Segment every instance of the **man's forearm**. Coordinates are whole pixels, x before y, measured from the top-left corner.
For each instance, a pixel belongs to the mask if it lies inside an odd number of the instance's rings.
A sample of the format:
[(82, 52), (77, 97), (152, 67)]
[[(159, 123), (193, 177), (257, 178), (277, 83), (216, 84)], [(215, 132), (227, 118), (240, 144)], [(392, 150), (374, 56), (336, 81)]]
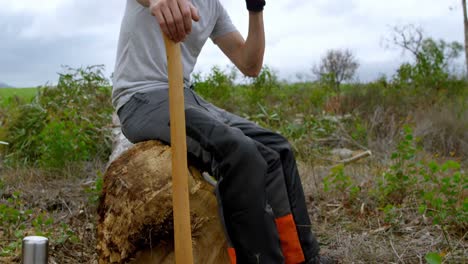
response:
[(249, 12), (249, 29), (247, 38), (244, 46), (243, 53), (243, 58), (246, 67), (248, 71), (252, 73), (252, 75), (256, 75), (260, 72), (263, 65), (263, 60), (265, 49), (265, 38), (263, 16), (263, 12)]

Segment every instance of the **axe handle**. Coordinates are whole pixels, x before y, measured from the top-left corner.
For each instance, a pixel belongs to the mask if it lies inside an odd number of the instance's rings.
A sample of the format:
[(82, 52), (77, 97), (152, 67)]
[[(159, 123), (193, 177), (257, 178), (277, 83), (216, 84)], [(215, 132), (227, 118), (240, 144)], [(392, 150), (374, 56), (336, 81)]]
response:
[(175, 245), (175, 262), (178, 264), (193, 264), (192, 244), (190, 215), (188, 185), (188, 173), (187, 156), (186, 135), (185, 118), (184, 103), (183, 70), (180, 43), (174, 43), (163, 33), (166, 50), (168, 66), (169, 92), (170, 124), (172, 156), (173, 200), (174, 233)]

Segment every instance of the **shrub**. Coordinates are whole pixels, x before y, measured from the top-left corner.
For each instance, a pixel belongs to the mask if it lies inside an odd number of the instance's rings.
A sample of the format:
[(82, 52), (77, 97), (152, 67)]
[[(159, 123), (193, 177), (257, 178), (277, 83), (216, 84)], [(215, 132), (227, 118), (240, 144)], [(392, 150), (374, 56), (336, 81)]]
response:
[(456, 42), (448, 43), (442, 40), (436, 41), (430, 38), (426, 38), (421, 43), (421, 48), (415, 51), (415, 58), (416, 60), (414, 64), (406, 63), (402, 64), (398, 70), (393, 81), (396, 88), (403, 89), (411, 88), (418, 89), (423, 93), (431, 92), (431, 90), (439, 90), (445, 88), (450, 79), (451, 74), (449, 67), (449, 62), (458, 57), (462, 50), (462, 45)]
[(11, 110), (9, 120), (5, 127), (6, 141), (10, 143), (7, 149), (6, 160), (7, 163), (14, 163), (20, 165), (33, 164), (40, 158), (41, 154), (39, 150), (41, 143), (39, 136), (42, 130), (46, 126), (47, 111), (38, 104), (34, 102), (34, 103), (19, 106), (17, 110)]
[(353, 203), (359, 193), (360, 189), (355, 182), (354, 179), (345, 173), (345, 164), (339, 164), (341, 165), (334, 166), (331, 170), (330, 174), (323, 179), (324, 187), (324, 191), (329, 192), (333, 190), (338, 192), (337, 193), (343, 203)]
[(234, 80), (236, 76), (234, 70), (229, 74), (223, 71), (218, 67), (213, 67), (210, 73), (205, 78), (198, 74), (194, 75), (194, 84), (196, 92), (211, 102), (224, 108), (231, 111), (235, 108), (235, 104), (232, 103), (232, 89)]
[(88, 161), (95, 158), (106, 160), (110, 152), (111, 136), (109, 128), (113, 109), (110, 102), (110, 93), (109, 84), (103, 76), (103, 66), (92, 66), (84, 68), (77, 69), (65, 68), (66, 73), (61, 73), (57, 86), (53, 87), (49, 86), (40, 88), (37, 98), (31, 103), (19, 107), (18, 114), (7, 124), (6, 141), (10, 143), (7, 149), (6, 162), (11, 165), (19, 164), (38, 165), (44, 167), (63, 167), (67, 162)]
[(468, 175), (461, 169), (460, 164), (451, 160), (441, 164), (433, 160), (416, 159), (416, 142), (409, 127), (405, 127), (404, 132), (404, 138), (400, 141), (396, 150), (392, 155), (392, 159), (393, 163), (388, 170), (384, 173), (382, 178), (377, 185), (377, 190), (372, 190), (379, 201), (387, 222), (395, 222), (399, 215), (398, 208), (403, 207), (409, 207), (408, 203), (416, 203), (419, 207), (419, 212), (428, 216), (432, 217), (433, 224), (439, 224), (443, 226), (450, 226), (463, 232), (466, 232), (468, 217), (468, 199), (465, 194), (468, 189)]
[(414, 190), (414, 187), (417, 182), (418, 172), (417, 164), (415, 160), (416, 148), (415, 141), (413, 137), (411, 127), (405, 126), (403, 133), (403, 138), (399, 143), (395, 152), (392, 153), (391, 158), (393, 164), (390, 167), (383, 175), (382, 179), (378, 182), (379, 194), (379, 199), (382, 205), (400, 205), (406, 197), (411, 195)]
[(468, 198), (464, 194), (468, 189), (468, 175), (461, 170), (459, 163), (450, 160), (440, 165), (435, 160), (428, 163), (422, 173), (425, 188), (421, 188), (420, 193), (422, 200), (419, 208), (420, 212), (432, 217), (434, 224), (457, 226), (466, 229), (468, 221)]
[(269, 98), (276, 95), (272, 92), (279, 88), (279, 83), (276, 75), (272, 69), (267, 66), (263, 68), (258, 77), (252, 79), (251, 87), (248, 90), (247, 99), (251, 105), (255, 104), (259, 100), (265, 101)]

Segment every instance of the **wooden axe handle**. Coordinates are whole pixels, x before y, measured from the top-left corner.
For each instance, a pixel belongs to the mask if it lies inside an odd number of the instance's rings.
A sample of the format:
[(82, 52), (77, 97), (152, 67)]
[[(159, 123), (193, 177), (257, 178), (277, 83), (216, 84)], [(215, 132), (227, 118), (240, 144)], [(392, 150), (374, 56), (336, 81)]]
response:
[(188, 173), (187, 156), (186, 135), (184, 102), (184, 95), (183, 70), (180, 43), (174, 43), (163, 33), (166, 50), (168, 66), (169, 93), (170, 122), (172, 155), (173, 201), (174, 233), (175, 245), (175, 262), (178, 264), (193, 264), (192, 242), (191, 231), (188, 184)]

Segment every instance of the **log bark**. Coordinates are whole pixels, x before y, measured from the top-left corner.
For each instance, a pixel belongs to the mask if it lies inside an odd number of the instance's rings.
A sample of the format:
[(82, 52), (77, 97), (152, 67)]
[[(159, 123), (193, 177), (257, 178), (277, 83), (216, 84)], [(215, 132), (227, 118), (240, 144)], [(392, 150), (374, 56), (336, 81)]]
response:
[[(104, 179), (103, 192), (98, 210), (99, 217), (98, 226), (98, 242), (97, 247), (99, 258), (99, 263), (170, 263), (174, 263), (174, 252), (172, 206), (171, 159), (171, 151), (169, 147), (157, 141), (148, 141), (133, 145), (118, 139), (122, 136), (116, 132), (113, 159), (105, 172)], [(207, 264), (229, 263), (224, 233), (219, 219), (216, 199), (213, 186), (207, 183), (196, 169), (191, 167), (189, 181), (191, 218), (193, 245), (194, 263)]]

